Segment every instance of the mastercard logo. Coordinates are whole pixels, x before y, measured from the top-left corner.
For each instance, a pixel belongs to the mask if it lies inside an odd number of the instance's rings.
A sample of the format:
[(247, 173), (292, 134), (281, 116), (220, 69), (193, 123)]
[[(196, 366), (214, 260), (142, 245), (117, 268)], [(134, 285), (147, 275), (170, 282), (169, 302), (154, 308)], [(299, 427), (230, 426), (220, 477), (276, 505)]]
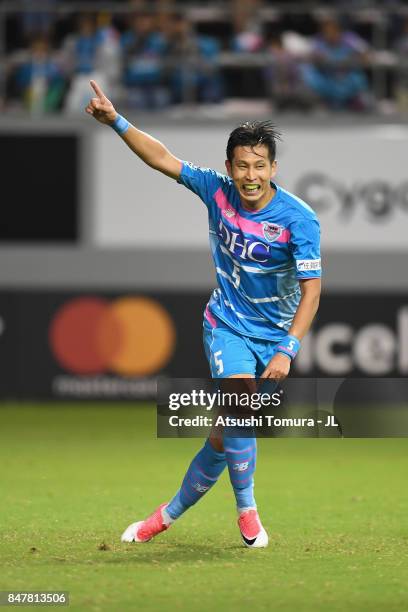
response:
[(62, 368), (77, 374), (99, 374), (109, 371), (125, 376), (145, 376), (159, 371), (167, 364), (174, 352), (176, 336), (174, 324), (166, 310), (155, 300), (145, 297), (122, 297), (113, 301), (95, 297), (81, 297), (67, 302), (59, 309), (51, 322), (49, 330), (49, 341), (52, 352)]

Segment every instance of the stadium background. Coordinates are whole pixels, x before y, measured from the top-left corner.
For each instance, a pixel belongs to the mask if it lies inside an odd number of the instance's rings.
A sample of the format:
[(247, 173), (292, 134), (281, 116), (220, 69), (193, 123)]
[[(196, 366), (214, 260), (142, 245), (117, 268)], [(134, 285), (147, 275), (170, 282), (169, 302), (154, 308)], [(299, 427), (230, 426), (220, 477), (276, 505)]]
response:
[[(4, 63), (1, 92), (4, 110), (0, 125), (0, 146), (6, 169), (2, 182), (4, 203), (0, 248), (2, 264), (0, 270), (3, 370), (6, 374), (0, 389), (4, 397), (62, 397), (79, 394), (78, 374), (89, 397), (143, 397), (146, 381), (157, 375), (206, 376), (207, 369), (200, 346), (201, 313), (214, 281), (207, 240), (206, 213), (199, 200), (142, 165), (112, 133), (82, 114), (82, 103), (88, 96), (88, 78), (97, 77), (111, 89), (114, 100), (133, 122), (166, 143), (179, 157), (223, 170), (225, 142), (230, 131), (241, 119), (272, 116), (284, 136), (278, 152), (278, 182), (310, 203), (322, 218), (324, 289), (321, 311), (294, 367), (300, 375), (404, 375), (408, 372), (406, 291), (408, 282), (405, 265), (408, 188), (403, 163), (408, 137), (404, 104), (405, 78), (406, 13), (404, 5), (353, 3), (354, 12), (346, 14), (338, 4), (306, 10), (302, 3), (275, 5), (250, 0), (221, 5), (119, 3), (107, 5), (56, 2), (0, 5)], [(344, 74), (357, 67), (367, 78), (366, 104), (353, 108), (345, 101), (333, 105), (319, 96), (303, 109), (289, 103), (303, 98), (305, 84), (297, 72), (293, 84), (284, 70), (289, 61), (299, 70), (313, 64), (313, 41), (318, 41), (320, 25), (337, 18), (343, 31), (357, 36), (363, 51), (352, 54), (352, 66), (341, 65)], [(135, 33), (150, 10), (150, 36), (172, 37), (166, 22), (174, 14), (189, 24), (188, 45), (198, 51), (184, 78), (181, 100), (174, 99), (172, 78), (179, 76), (171, 60), (167, 81), (154, 74), (148, 83), (138, 73), (129, 81), (129, 66), (148, 61), (158, 67), (165, 58), (142, 45), (131, 53), (122, 42)], [(95, 312), (81, 309), (80, 300), (118, 300), (132, 297), (137, 300), (101, 319), (102, 331), (95, 328)], [(205, 58), (209, 73), (221, 83), (222, 95), (209, 100), (193, 79), (194, 69), (199, 76)], [(150, 113), (134, 94), (158, 86), (172, 95)], [(119, 350), (128, 365), (120, 371), (109, 366), (109, 357), (93, 366), (91, 352)], [(63, 308), (69, 309), (58, 351), (50, 339), (50, 329)], [(154, 330), (162, 308), (170, 328), (168, 346), (162, 347)], [(64, 360), (64, 341), (67, 351), (89, 352), (89, 361), (76, 368), (73, 360)], [(61, 80), (59, 103), (50, 107), (46, 102), (54, 83), (48, 72)], [(283, 77), (288, 79), (288, 104), (276, 88)], [(203, 42), (212, 42), (216, 51), (208, 58), (199, 53)], [(110, 335), (111, 348), (99, 349), (101, 334)], [(286, 63), (276, 58), (276, 39), (280, 40)], [(172, 42), (167, 52), (174, 62), (180, 49)], [(325, 68), (333, 76), (339, 68), (332, 58)], [(158, 350), (143, 367), (142, 360), (154, 345)], [(47, 47), (40, 59), (35, 44)], [(139, 298), (151, 298), (140, 310)]]
[[(0, 227), (0, 376), (2, 477), (6, 493), (2, 517), (3, 588), (71, 588), (74, 609), (134, 609), (135, 601), (145, 610), (172, 605), (183, 609), (190, 597), (198, 611), (211, 605), (203, 583), (213, 579), (218, 587), (210, 602), (229, 609), (246, 601), (236, 593), (237, 575), (264, 581), (265, 589), (247, 600), (252, 607), (269, 610), (271, 599), (283, 610), (344, 610), (400, 609), (407, 597), (402, 564), (406, 558), (406, 448), (404, 440), (368, 446), (355, 441), (292, 441), (292, 446), (262, 440), (258, 477), (259, 500), (273, 534), (272, 555), (249, 564), (230, 543), (236, 540), (232, 497), (226, 480), (191, 516), (195, 530), (192, 538), (186, 520), (163, 541), (144, 551), (123, 550), (116, 540), (137, 506), (144, 515), (157, 504), (157, 487), (165, 497), (172, 494), (197, 441), (156, 442), (154, 416), (155, 378), (159, 376), (195, 377), (208, 375), (201, 343), (202, 312), (215, 281), (208, 246), (205, 208), (197, 197), (141, 164), (113, 132), (82, 114), (82, 98), (91, 95), (87, 83), (92, 75), (111, 85), (119, 109), (136, 125), (163, 141), (179, 157), (223, 171), (225, 143), (232, 128), (247, 118), (273, 118), (284, 136), (278, 150), (279, 184), (305, 198), (317, 211), (322, 222), (323, 294), (319, 315), (295, 362), (294, 375), (405, 377), (408, 371), (408, 275), (406, 270), (408, 189), (405, 166), (408, 138), (406, 99), (405, 3), (374, 2), (330, 3), (330, 13), (346, 19), (342, 23), (365, 40), (364, 56), (352, 58), (367, 77), (368, 93), (363, 105), (331, 107), (321, 99), (297, 99), (297, 83), (285, 102), (266, 68), (275, 63), (269, 41), (290, 31), (283, 48), (298, 67), (329, 6), (246, 1), (219, 4), (126, 3), (69, 2), (0, 2), (3, 67), (0, 76), (0, 152), (2, 160), (2, 213)], [(123, 35), (134, 12), (170, 10), (180, 7), (195, 32), (217, 39), (219, 47), (210, 64), (223, 83), (223, 93), (208, 99), (195, 89), (193, 61), (180, 101), (171, 97), (151, 111), (129, 94), (146, 86), (126, 84), (120, 69), (104, 75), (100, 65), (78, 70), (58, 56), (69, 36), (77, 35), (79, 15), (86, 13)], [(60, 99), (48, 106), (48, 79), (22, 78), (32, 64), (32, 45), (41, 40), (60, 69)], [(248, 32), (230, 21), (240, 12), (250, 21)], [(231, 520), (220, 537), (217, 530), (224, 512)], [(166, 572), (183, 568), (183, 583)], [(30, 542), (19, 537), (22, 523), (30, 533)], [(171, 475), (162, 474), (163, 463), (171, 465)]]

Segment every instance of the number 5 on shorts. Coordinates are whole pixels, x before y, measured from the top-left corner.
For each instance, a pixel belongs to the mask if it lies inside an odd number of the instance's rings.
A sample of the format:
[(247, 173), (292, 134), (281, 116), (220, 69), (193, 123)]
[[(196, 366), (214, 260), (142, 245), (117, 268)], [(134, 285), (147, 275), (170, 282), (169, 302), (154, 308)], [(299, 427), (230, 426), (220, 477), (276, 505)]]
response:
[(214, 361), (217, 368), (217, 375), (221, 375), (223, 373), (224, 369), (223, 362), (221, 358), (220, 357), (222, 353), (222, 350), (219, 350), (213, 354), (214, 358)]

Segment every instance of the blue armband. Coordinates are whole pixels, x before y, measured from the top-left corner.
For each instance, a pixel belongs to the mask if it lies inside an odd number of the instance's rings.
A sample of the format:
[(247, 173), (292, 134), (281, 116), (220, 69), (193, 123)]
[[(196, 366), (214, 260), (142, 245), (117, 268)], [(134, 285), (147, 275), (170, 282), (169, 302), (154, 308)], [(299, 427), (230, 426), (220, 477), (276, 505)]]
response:
[(111, 126), (119, 135), (123, 135), (128, 129), (130, 127), (130, 123), (122, 116), (118, 113), (114, 121), (111, 125)]
[(279, 343), (277, 348), (277, 352), (282, 353), (290, 357), (291, 361), (295, 358), (299, 350), (300, 346), (300, 341), (296, 337), (291, 335), (288, 335), (282, 339)]

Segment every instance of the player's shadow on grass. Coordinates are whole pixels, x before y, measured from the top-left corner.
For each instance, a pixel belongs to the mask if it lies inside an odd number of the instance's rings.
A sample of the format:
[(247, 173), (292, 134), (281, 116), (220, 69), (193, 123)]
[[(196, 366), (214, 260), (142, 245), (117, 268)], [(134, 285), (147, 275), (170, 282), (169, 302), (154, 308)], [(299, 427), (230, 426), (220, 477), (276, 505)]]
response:
[(134, 545), (130, 544), (122, 549), (111, 551), (109, 557), (103, 559), (103, 553), (101, 553), (101, 559), (94, 561), (109, 564), (137, 563), (146, 564), (160, 564), (167, 563), (171, 565), (175, 563), (185, 563), (212, 560), (231, 560), (231, 553), (235, 551), (238, 553), (246, 552), (244, 547), (238, 543), (217, 545), (213, 543), (205, 544), (188, 544), (180, 542), (169, 543), (163, 544), (159, 542), (139, 544)]

